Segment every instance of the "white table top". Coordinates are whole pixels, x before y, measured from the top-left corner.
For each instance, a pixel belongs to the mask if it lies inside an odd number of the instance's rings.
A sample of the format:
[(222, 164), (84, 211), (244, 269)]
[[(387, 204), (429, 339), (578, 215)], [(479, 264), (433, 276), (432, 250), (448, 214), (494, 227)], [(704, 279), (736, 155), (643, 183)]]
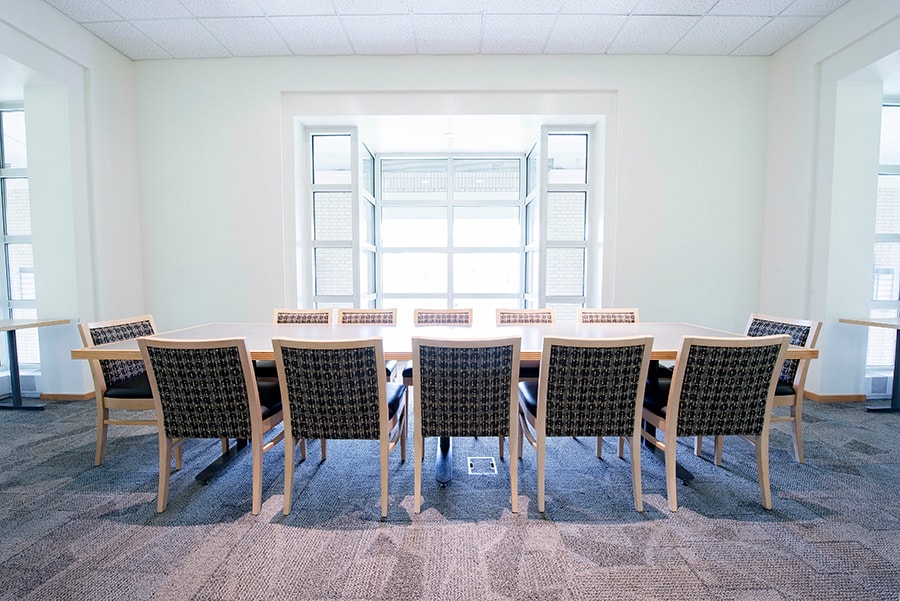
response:
[(900, 318), (842, 318), (838, 321), (842, 323), (893, 329), (900, 329)]
[(70, 323), (70, 319), (7, 319), (5, 320), (0, 320), (0, 331), (5, 331), (59, 325)]
[[(522, 337), (521, 360), (540, 360), (543, 336), (566, 336), (586, 338), (614, 338), (647, 335), (654, 335), (653, 359), (675, 360), (683, 336), (735, 337), (739, 334), (678, 322), (643, 322), (635, 324), (579, 324), (575, 322), (560, 322), (555, 324), (536, 324), (505, 326), (419, 326), (282, 324), (266, 323), (213, 323), (157, 334), (155, 338), (186, 339), (245, 338), (253, 360), (271, 360), (275, 357), (271, 341), (275, 337), (325, 340), (382, 337), (386, 359), (407, 360), (411, 358), (411, 337), (466, 339), (511, 337)], [(88, 348), (76, 349), (71, 352), (72, 359), (141, 359), (135, 339)], [(790, 347), (788, 357), (793, 358), (814, 358), (819, 355), (817, 350)]]

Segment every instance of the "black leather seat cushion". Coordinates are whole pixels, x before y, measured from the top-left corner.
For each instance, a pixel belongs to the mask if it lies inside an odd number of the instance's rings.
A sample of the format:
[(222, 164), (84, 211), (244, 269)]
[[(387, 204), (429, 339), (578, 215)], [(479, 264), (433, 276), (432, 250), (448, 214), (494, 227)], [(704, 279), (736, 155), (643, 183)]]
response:
[(532, 416), (536, 416), (537, 409), (538, 389), (538, 382), (530, 380), (518, 383), (519, 397), (522, 401)]
[(280, 383), (273, 381), (258, 381), (257, 386), (259, 393), (263, 419), (281, 410), (282, 406)]
[(672, 378), (648, 378), (645, 390), (644, 406), (657, 415), (665, 416), (669, 393), (672, 382)]
[[(277, 378), (277, 369), (275, 361), (261, 360), (255, 361), (254, 370), (257, 378)], [(386, 361), (386, 371), (387, 379), (390, 380), (393, 371), (397, 363), (397, 360)]]
[(520, 366), (519, 373), (519, 379), (532, 378), (538, 378), (540, 374), (540, 368), (539, 364), (534, 366)]
[(795, 391), (792, 383), (783, 382), (779, 380), (776, 386), (775, 396), (787, 396), (794, 395)]
[(145, 399), (152, 398), (152, 393), (148, 377), (146, 373), (135, 376), (107, 389), (105, 396), (110, 398), (131, 399)]
[(405, 398), (406, 385), (394, 383), (387, 383), (387, 393), (386, 395), (388, 407), (388, 418), (391, 419), (395, 416)]

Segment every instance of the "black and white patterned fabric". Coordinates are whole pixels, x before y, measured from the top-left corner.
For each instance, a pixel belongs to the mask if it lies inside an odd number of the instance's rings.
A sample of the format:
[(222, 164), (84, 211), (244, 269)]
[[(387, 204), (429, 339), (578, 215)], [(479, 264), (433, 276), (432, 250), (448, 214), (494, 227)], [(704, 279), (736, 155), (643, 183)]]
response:
[(363, 312), (345, 312), (341, 314), (341, 323), (346, 324), (393, 324), (395, 319), (393, 311), (367, 311)]
[[(146, 320), (107, 326), (101, 326), (90, 329), (91, 339), (94, 345), (99, 345), (133, 339), (155, 334), (151, 322)], [(114, 387), (126, 381), (146, 373), (143, 361), (139, 360), (100, 360), (100, 365), (104, 380), (108, 388)]]
[(509, 436), (509, 419), (512, 380), (518, 376), (512, 372), (513, 347), (508, 345), (473, 348), (454, 348), (423, 345), (419, 347), (420, 383), (421, 406), (416, 408), (422, 415), (422, 435), (426, 437), (435, 436)]
[(330, 323), (330, 314), (318, 312), (278, 312), (275, 323), (313, 324), (326, 324)]
[(608, 348), (598, 348), (552, 345), (550, 351), (547, 387), (547, 405), (546, 436), (630, 436), (634, 434), (634, 419), (636, 406), (639, 402), (637, 395), (644, 350), (643, 345)]
[(503, 324), (530, 324), (553, 323), (553, 315), (552, 311), (516, 312), (509, 312), (501, 311), (498, 315), (498, 323)]
[(469, 312), (423, 312), (417, 314), (417, 324), (420, 325), (446, 324), (451, 325), (467, 325), (471, 323)]
[(238, 347), (195, 349), (172, 349), (149, 346), (148, 353), (157, 382), (159, 397), (162, 409), (165, 433), (168, 438), (251, 438), (249, 403)]
[[(791, 344), (797, 346), (805, 346), (811, 331), (811, 327), (802, 325), (753, 318), (747, 332), (747, 336), (791, 335)], [(792, 385), (799, 365), (799, 359), (789, 359), (784, 362), (779, 378), (779, 382)]]
[(759, 435), (764, 425), (768, 388), (775, 370), (780, 348), (778, 344), (758, 347), (742, 347), (734, 348), (693, 345), (689, 351), (679, 403), (677, 436), (718, 435)]
[(385, 367), (376, 363), (375, 347), (339, 349), (299, 349), (282, 347), (292, 432), (293, 438), (315, 438), (375, 440), (379, 438), (379, 396), (377, 371)]
[(636, 319), (634, 313), (624, 312), (583, 311), (582, 316), (582, 323), (635, 323)]

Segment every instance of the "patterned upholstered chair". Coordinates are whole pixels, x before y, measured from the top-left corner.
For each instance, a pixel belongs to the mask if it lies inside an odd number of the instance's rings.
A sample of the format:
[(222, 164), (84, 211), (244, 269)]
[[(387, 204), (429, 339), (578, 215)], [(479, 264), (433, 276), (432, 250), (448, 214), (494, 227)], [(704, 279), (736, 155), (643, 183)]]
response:
[[(381, 338), (334, 341), (310, 341), (275, 338), (273, 342), (284, 404), (285, 446), (284, 515), (290, 514), (294, 467), (294, 449), (297, 443), (307, 438), (369, 440), (379, 440), (381, 476), (381, 515), (386, 518), (388, 506), (388, 455), (399, 441), (401, 449), (401, 461), (405, 461), (408, 411), (404, 385), (387, 382), (385, 371), (379, 367), (385, 363)], [(300, 450), (304, 460), (306, 451)], [(366, 461), (368, 456), (359, 458)]]
[[(756, 449), (759, 481), (763, 507), (772, 509), (768, 459), (770, 418), (774, 391), (790, 340), (789, 336), (779, 336), (722, 338), (684, 337), (675, 365), (675, 370), (665, 397), (657, 396), (661, 390), (647, 388), (642, 417), (645, 423), (642, 435), (647, 441), (664, 451), (668, 502), (671, 511), (677, 511), (676, 484), (676, 437), (696, 437), (711, 435), (716, 437), (716, 464), (721, 465), (722, 436), (739, 435), (753, 443)], [(657, 438), (657, 429), (662, 430), (664, 437), (662, 441)]]
[[(471, 326), (473, 323), (473, 309), (470, 308), (454, 309), (415, 309), (413, 313), (413, 322), (415, 326)], [(413, 369), (412, 362), (408, 362), (402, 372), (403, 383), (408, 387), (413, 385)]]
[[(290, 323), (293, 324), (304, 324), (331, 325), (332, 313), (332, 309), (287, 309), (283, 308), (274, 310), (273, 323), (280, 324)], [(254, 367), (257, 378), (277, 378), (276, 361), (260, 360), (254, 362)]]
[[(786, 360), (782, 368), (775, 391), (774, 404), (776, 411), (770, 419), (774, 422), (790, 422), (792, 426), (791, 431), (795, 457), (799, 463), (804, 463), (802, 439), (802, 406), (805, 389), (805, 383), (810, 359), (802, 360)], [(747, 336), (757, 336), (785, 334), (791, 336), (792, 345), (814, 349), (822, 323), (818, 321), (791, 319), (758, 314), (751, 314), (746, 330)], [(788, 415), (780, 415), (782, 406), (787, 408)]]
[[(555, 313), (553, 309), (513, 309), (497, 308), (496, 313), (496, 326), (510, 326), (544, 324), (555, 324)], [(537, 380), (540, 370), (540, 361), (536, 360), (520, 360), (519, 380)]]
[(512, 512), (518, 512), (517, 459), (515, 451), (517, 414), (516, 391), (521, 339), (517, 337), (475, 340), (448, 340), (413, 337), (412, 344), (414, 395), (415, 399), (414, 456), (414, 511), (419, 514), (421, 505), (422, 468), (425, 437), (465, 436), (509, 438), (510, 447), (509, 460)]
[(370, 324), (387, 325), (396, 325), (397, 321), (397, 309), (365, 308), (339, 308), (337, 322), (342, 325), (349, 325), (353, 324), (360, 325)]
[(578, 323), (584, 324), (595, 323), (639, 323), (639, 310), (635, 308), (616, 309), (612, 308), (580, 308), (578, 311)]
[(543, 368), (539, 382), (527, 381), (519, 383), (518, 453), (521, 458), (522, 441), (525, 437), (537, 450), (537, 480), (538, 510), (543, 513), (545, 508), (545, 465), (547, 437), (568, 436), (614, 436), (629, 440), (635, 509), (639, 512), (643, 511), (641, 484), (640, 451), (642, 405), (653, 340), (651, 336), (640, 337), (595, 339), (544, 337), (542, 354)]
[[(89, 360), (90, 368), (95, 389), (97, 413), (97, 437), (95, 455), (95, 465), (101, 465), (104, 458), (109, 425), (156, 426), (156, 417), (142, 419), (118, 417), (118, 410), (155, 410), (149, 381), (143, 362), (136, 360)], [(79, 329), (84, 346), (88, 347), (138, 338), (142, 336), (155, 334), (156, 328), (152, 315), (146, 315), (124, 319), (79, 324)], [(111, 415), (110, 411), (116, 411), (116, 416)]]
[(160, 469), (157, 511), (162, 513), (167, 506), (169, 478), (173, 449), (176, 457), (176, 469), (181, 465), (181, 444), (188, 438), (244, 439), (250, 441), (252, 457), (252, 514), (258, 514), (261, 507), (263, 454), (275, 446), (283, 437), (283, 431), (266, 442), (262, 436), (282, 421), (282, 410), (279, 385), (275, 382), (256, 380), (244, 339), (194, 340), (179, 340), (140, 338), (138, 342), (148, 373), (158, 416)]

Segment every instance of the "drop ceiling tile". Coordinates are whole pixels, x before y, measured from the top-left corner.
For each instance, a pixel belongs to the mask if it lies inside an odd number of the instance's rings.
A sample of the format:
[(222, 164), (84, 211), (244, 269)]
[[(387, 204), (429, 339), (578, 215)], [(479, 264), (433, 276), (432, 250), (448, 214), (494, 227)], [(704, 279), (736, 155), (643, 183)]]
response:
[(416, 49), (411, 21), (411, 17), (407, 15), (379, 15), (375, 16), (349, 16), (341, 17), (344, 27), (356, 54), (394, 55), (401, 54), (415, 54)]
[(484, 18), (484, 32), (481, 52), (489, 54), (538, 54), (542, 53), (551, 30), (553, 20), (544, 15), (509, 15), (487, 14)]
[(409, 11), (408, 4), (405, 0), (334, 0), (334, 6), (338, 15), (356, 15), (397, 14), (408, 14)]
[(709, 9), (714, 6), (717, 0), (641, 0), (632, 12), (633, 15), (674, 15), (697, 16), (706, 14)]
[(699, 21), (699, 17), (679, 16), (671, 17), (653, 16), (634, 16), (628, 18), (623, 27), (610, 46), (607, 53), (614, 54), (624, 53), (637, 54), (665, 54)]
[(247, 17), (264, 16), (264, 14), (255, 0), (181, 0), (181, 2), (194, 16), (202, 18)]
[(793, 4), (784, 11), (780, 16), (815, 16), (822, 17), (827, 15), (847, 3), (848, 0), (796, 0)]
[(100, 0), (47, 0), (47, 3), (56, 8), (65, 15), (79, 23), (106, 21), (116, 21), (121, 19), (121, 17)]
[(282, 16), (335, 15), (334, 7), (331, 0), (305, 0), (301, 3), (296, 0), (257, 0), (258, 4), (266, 16)]
[(106, 4), (122, 17), (129, 20), (134, 19), (167, 19), (188, 18), (192, 16), (178, 0), (105, 0)]
[(732, 54), (739, 55), (769, 56), (811, 27), (821, 19), (818, 17), (778, 17), (773, 20), (736, 49)]
[(166, 59), (173, 57), (151, 40), (144, 34), (130, 23), (122, 21), (114, 22), (87, 23), (83, 26), (124, 55), (133, 60)]
[(775, 16), (781, 13), (785, 8), (791, 4), (794, 0), (754, 0), (750, 2), (746, 0), (720, 0), (709, 12), (710, 15), (730, 15), (734, 16), (738, 15), (755, 16)]
[(560, 9), (561, 14), (596, 14), (629, 15), (640, 0), (608, 0), (601, 2), (594, 0), (565, 0)]
[(411, 12), (415, 14), (467, 14), (476, 13), (480, 14), (484, 12), (486, 0), (455, 0), (451, 3), (446, 0), (409, 0)]
[(482, 16), (478, 14), (466, 14), (462, 15), (413, 15), (413, 21), (417, 48), (419, 53), (428, 54), (474, 54), (479, 52), (481, 44), (482, 26)]
[(613, 40), (626, 21), (627, 17), (622, 15), (560, 15), (550, 36), (544, 52), (550, 54), (594, 54), (605, 53)]
[(205, 58), (226, 57), (230, 55), (221, 43), (205, 28), (198, 21), (191, 19), (167, 19), (163, 20), (140, 20), (133, 23), (139, 29), (174, 58)]
[(233, 56), (244, 56), (248, 57), (265, 56), (284, 56), (293, 54), (269, 21), (263, 17), (252, 17), (250, 18), (225, 18), (201, 19), (200, 21), (221, 43)]
[(555, 14), (558, 10), (563, 0), (487, 0), (484, 11), (487, 14)]
[(765, 26), (771, 19), (763, 16), (757, 17), (731, 16), (705, 16), (674, 46), (671, 53), (678, 54), (728, 55), (755, 33)]
[(299, 55), (349, 55), (354, 53), (337, 16), (301, 16), (299, 17), (269, 17), (270, 21), (288, 45), (293, 53)]

